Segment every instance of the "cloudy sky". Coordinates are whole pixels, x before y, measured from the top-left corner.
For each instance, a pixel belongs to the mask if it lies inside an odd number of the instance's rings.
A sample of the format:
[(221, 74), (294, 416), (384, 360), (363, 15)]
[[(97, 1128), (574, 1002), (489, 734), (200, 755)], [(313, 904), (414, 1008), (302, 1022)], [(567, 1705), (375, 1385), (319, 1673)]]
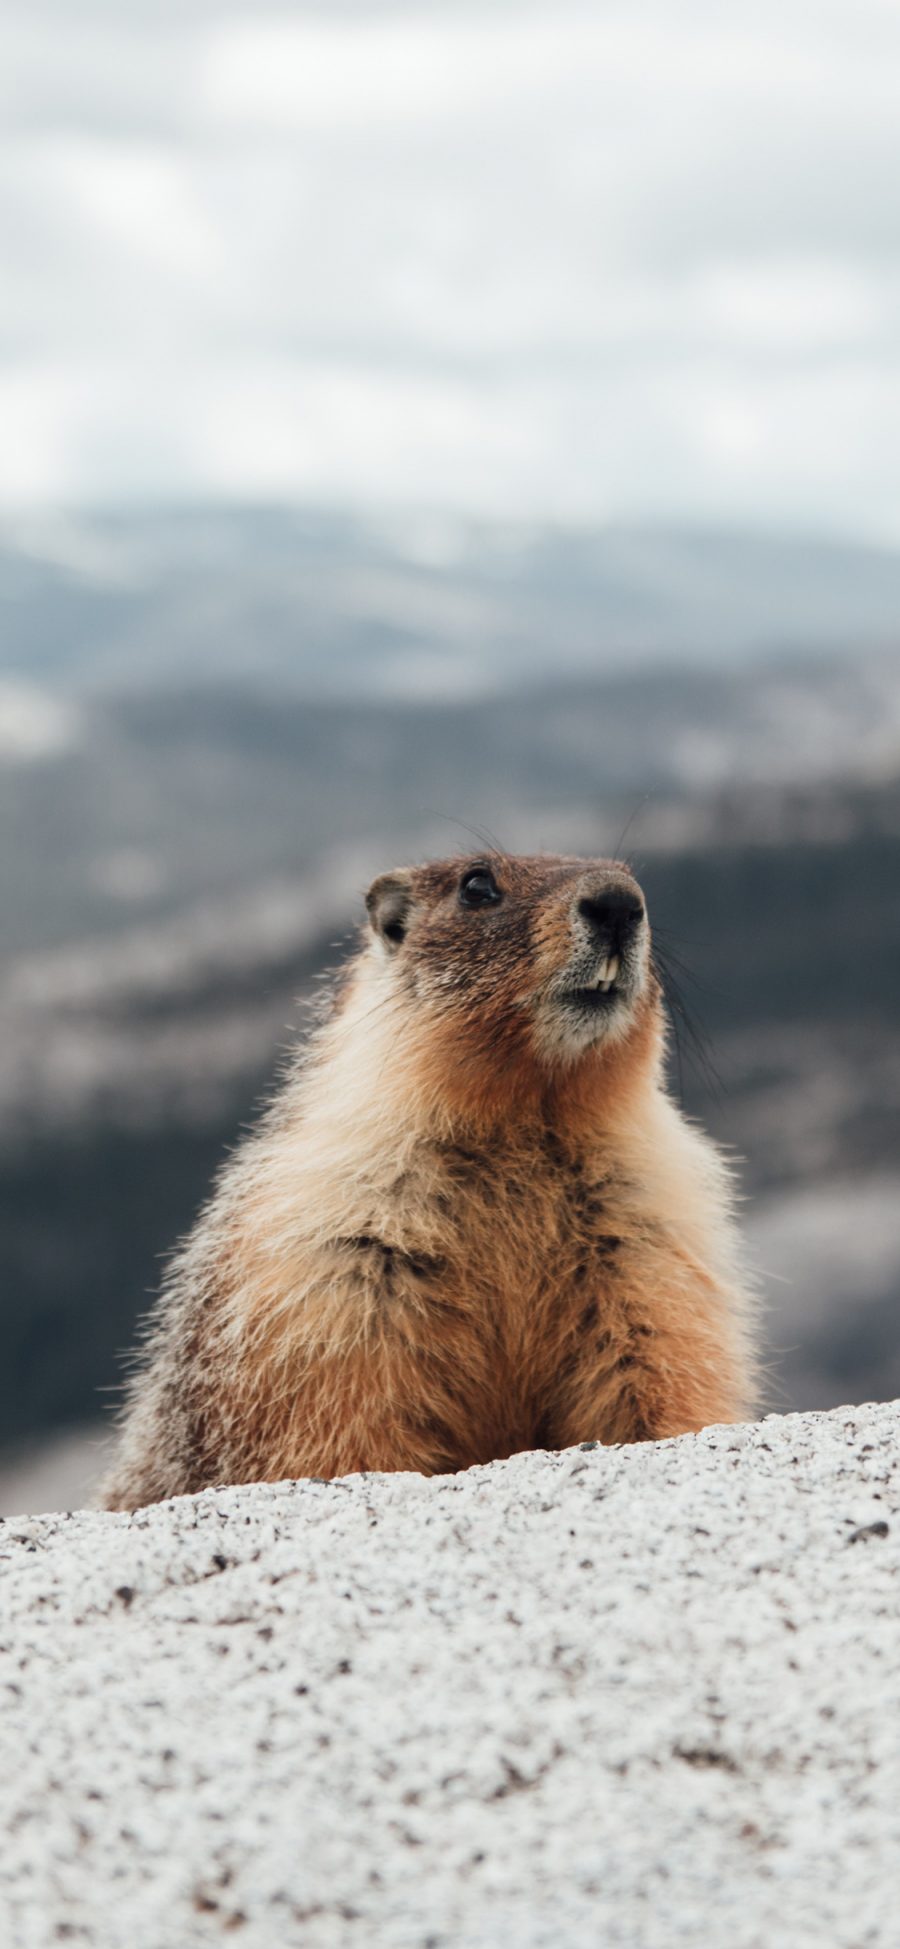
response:
[(666, 517), (830, 529), (900, 541), (900, 7), (895, 0), (486, 0), (246, 5), (194, 0), (7, 0), (0, 22), (0, 498), (4, 507), (214, 497), (444, 506), (502, 516), (588, 519)]

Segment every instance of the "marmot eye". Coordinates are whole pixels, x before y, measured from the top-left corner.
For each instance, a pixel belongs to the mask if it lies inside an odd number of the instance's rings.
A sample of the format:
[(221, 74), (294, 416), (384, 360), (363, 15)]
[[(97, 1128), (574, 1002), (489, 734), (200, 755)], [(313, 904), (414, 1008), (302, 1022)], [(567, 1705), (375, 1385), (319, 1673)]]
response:
[(492, 874), (487, 868), (477, 867), (468, 870), (463, 876), (460, 883), (459, 896), (461, 904), (467, 907), (476, 908), (497, 903), (502, 896)]

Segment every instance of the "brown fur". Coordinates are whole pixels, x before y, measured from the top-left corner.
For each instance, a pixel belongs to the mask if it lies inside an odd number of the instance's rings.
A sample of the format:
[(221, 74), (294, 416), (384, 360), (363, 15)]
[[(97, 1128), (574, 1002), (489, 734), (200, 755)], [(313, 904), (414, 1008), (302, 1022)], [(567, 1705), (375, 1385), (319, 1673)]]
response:
[(738, 1265), (728, 1174), (713, 1146), (683, 1119), (663, 1088), (663, 1011), (645, 926), (621, 967), (622, 1000), (587, 1026), (574, 1025), (560, 986), (593, 964), (578, 899), (606, 887), (638, 889), (625, 868), (609, 862), (492, 857), (487, 863), (504, 897), (483, 912), (460, 905), (460, 877), (479, 863), (457, 859), (382, 877), (369, 896), (372, 927), (325, 1021), (256, 1132), (241, 1146), (172, 1269), (129, 1402), (118, 1459), (103, 1500), (126, 1508), (214, 1484), (377, 1469), (452, 1470), (533, 1446), (654, 1439), (741, 1417), (753, 1407), (752, 1310)]

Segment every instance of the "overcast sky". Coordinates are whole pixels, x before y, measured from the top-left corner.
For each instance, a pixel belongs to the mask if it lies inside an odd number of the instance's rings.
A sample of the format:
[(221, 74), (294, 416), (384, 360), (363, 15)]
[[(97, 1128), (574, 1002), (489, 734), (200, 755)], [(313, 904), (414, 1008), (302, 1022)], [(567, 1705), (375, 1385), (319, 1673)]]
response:
[(415, 0), (415, 4), (228, 5), (182, 0), (7, 0), (0, 30), (0, 504), (20, 505), (222, 497), (442, 505), (500, 516), (746, 520), (900, 539), (900, 7), (895, 0), (542, 0)]

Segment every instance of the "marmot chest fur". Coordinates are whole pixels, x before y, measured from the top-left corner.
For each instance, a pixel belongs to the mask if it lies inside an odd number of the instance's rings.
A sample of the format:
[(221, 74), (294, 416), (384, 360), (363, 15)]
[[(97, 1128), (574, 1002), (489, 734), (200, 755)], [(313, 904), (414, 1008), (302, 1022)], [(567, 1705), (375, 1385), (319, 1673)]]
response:
[(753, 1408), (752, 1305), (740, 1268), (728, 1173), (713, 1146), (683, 1119), (666, 1092), (663, 1074), (664, 1015), (643, 894), (627, 868), (616, 862), (494, 856), (429, 864), (382, 875), (369, 891), (367, 936), (342, 980), (330, 1014), (288, 1074), (275, 1103), (225, 1168), (210, 1203), (172, 1265), (130, 1393), (119, 1451), (103, 1500), (126, 1508), (214, 1484), (379, 1469), (452, 1470), (530, 1447), (658, 1438), (741, 1417)]

